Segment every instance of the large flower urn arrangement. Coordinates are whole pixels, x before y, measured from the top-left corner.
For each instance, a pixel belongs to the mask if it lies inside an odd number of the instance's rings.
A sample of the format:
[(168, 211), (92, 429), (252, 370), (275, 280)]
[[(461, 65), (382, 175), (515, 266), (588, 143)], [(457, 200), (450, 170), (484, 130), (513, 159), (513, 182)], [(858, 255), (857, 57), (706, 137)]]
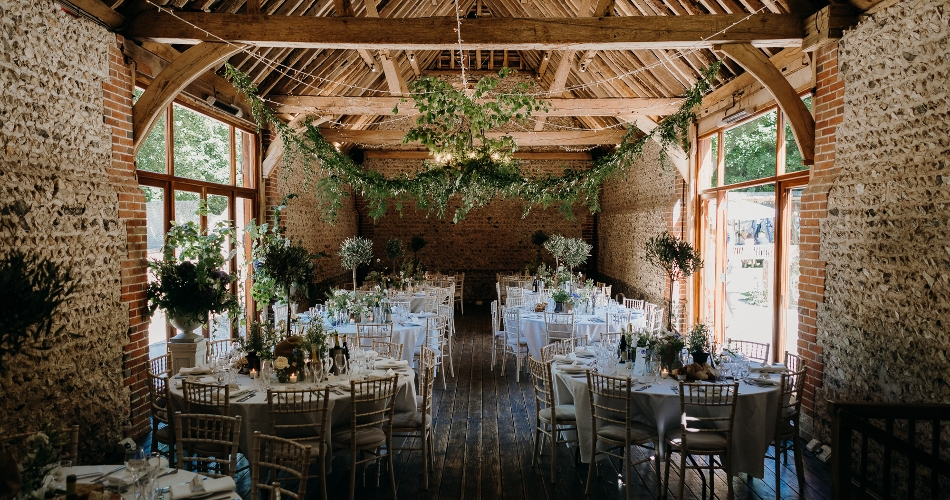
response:
[(202, 337), (193, 331), (207, 323), (210, 314), (228, 313), (233, 318), (241, 311), (239, 301), (229, 288), (236, 277), (223, 269), (235, 250), (227, 251), (228, 238), (234, 238), (234, 228), (222, 222), (210, 229), (203, 230), (193, 222), (173, 224), (166, 236), (162, 259), (149, 261), (149, 267), (153, 280), (147, 285), (146, 294), (148, 302), (147, 314), (150, 318), (158, 308), (164, 310), (170, 323), (182, 332), (171, 339), (175, 341), (199, 341)]

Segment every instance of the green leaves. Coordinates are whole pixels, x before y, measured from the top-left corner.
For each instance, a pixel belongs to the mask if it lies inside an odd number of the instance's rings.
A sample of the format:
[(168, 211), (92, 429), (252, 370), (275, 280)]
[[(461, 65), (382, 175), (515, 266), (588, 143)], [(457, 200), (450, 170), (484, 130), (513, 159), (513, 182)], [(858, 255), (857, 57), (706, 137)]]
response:
[[(589, 169), (565, 169), (561, 175), (530, 176), (521, 170), (519, 161), (512, 156), (518, 146), (510, 136), (488, 137), (489, 131), (511, 121), (525, 122), (535, 112), (548, 107), (529, 93), (529, 83), (519, 83), (509, 92), (492, 93), (511, 70), (505, 67), (496, 77), (484, 77), (470, 87), (460, 90), (443, 80), (432, 77), (419, 78), (410, 84), (410, 93), (419, 115), (402, 142), (419, 142), (428, 148), (435, 160), (424, 160), (422, 170), (413, 175), (403, 174), (389, 180), (378, 172), (363, 168), (331, 146), (308, 118), (300, 134), (281, 122), (256, 94), (257, 89), (246, 75), (227, 64), (226, 75), (239, 90), (247, 95), (253, 115), (259, 126), (273, 125), (284, 144), (284, 166), (288, 171), (301, 164), (308, 179), (318, 178), (314, 185), (324, 220), (333, 222), (351, 188), (366, 200), (372, 219), (384, 217), (391, 203), (400, 212), (409, 201), (417, 208), (444, 219), (451, 198), (458, 196), (460, 204), (453, 214), (453, 222), (461, 221), (470, 211), (486, 205), (497, 198), (522, 199), (526, 216), (535, 205), (545, 208), (556, 205), (565, 217), (572, 220), (574, 207), (582, 201), (592, 213), (600, 210), (599, 193), (601, 185), (613, 176), (626, 172), (627, 167), (641, 157), (645, 143), (656, 137), (662, 148), (661, 161), (668, 164), (667, 149), (671, 147), (689, 149), (687, 129), (696, 116), (694, 110), (711, 88), (720, 66), (718, 62), (703, 71), (700, 79), (686, 94), (683, 106), (648, 135), (631, 125), (614, 153), (598, 158)], [(399, 113), (398, 104), (392, 111)]]

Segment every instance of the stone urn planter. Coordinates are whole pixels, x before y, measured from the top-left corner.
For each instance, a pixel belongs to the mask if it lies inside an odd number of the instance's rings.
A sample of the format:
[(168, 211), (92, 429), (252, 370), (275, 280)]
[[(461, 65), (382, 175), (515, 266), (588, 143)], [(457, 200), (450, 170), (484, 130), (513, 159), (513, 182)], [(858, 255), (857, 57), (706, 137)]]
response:
[(173, 327), (181, 331), (170, 339), (171, 342), (198, 342), (203, 339), (203, 336), (194, 332), (204, 324), (203, 322), (198, 322), (193, 320), (175, 316), (168, 318)]

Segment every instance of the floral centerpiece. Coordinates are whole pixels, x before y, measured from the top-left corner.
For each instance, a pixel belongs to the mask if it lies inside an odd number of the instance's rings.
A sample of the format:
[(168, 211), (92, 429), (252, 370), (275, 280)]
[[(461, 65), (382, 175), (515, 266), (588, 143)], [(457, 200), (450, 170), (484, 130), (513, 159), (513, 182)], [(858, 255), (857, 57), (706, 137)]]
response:
[(312, 360), (321, 359), (328, 355), (330, 346), (328, 332), (324, 329), (323, 322), (318, 320), (314, 320), (309, 322), (305, 327), (303, 327), (301, 333), (304, 340), (304, 348), (310, 351)]
[(356, 290), (357, 285), (356, 276), (356, 272), (359, 265), (370, 263), (373, 257), (372, 241), (368, 239), (360, 237), (352, 237), (343, 241), (338, 254), (341, 259), (341, 264), (343, 268), (352, 270), (353, 276), (353, 289)]
[(278, 333), (278, 328), (269, 322), (260, 322), (254, 321), (249, 325), (247, 336), (238, 338), (245, 354), (248, 370), (254, 369), (260, 372), (261, 366), (261, 360), (273, 360), (273, 349), (277, 343)]
[(349, 307), (354, 293), (340, 289), (334, 289), (327, 293), (328, 316), (332, 324), (337, 324), (349, 317)]
[[(13, 487), (5, 493), (18, 500), (37, 499), (44, 499), (49, 490), (53, 490), (52, 486), (44, 481), (52, 466), (57, 464), (63, 449), (68, 441), (68, 437), (61, 427), (48, 420), (41, 425), (39, 431), (7, 444), (6, 449), (0, 449), (0, 452), (14, 452), (6, 458), (13, 458), (15, 465), (12, 469), (3, 471), (10, 474), (7, 485)], [(8, 466), (13, 465), (8, 462)]]
[(688, 335), (689, 350), (692, 355), (694, 362), (701, 364), (708, 362), (709, 352), (709, 333), (707, 325), (702, 322), (696, 322)]
[(227, 261), (233, 257), (235, 250), (225, 251), (229, 240), (234, 237), (234, 228), (223, 222), (219, 223), (212, 229), (203, 232), (193, 221), (183, 224), (174, 224), (166, 236), (163, 259), (150, 261), (149, 268), (155, 279), (148, 284), (146, 294), (148, 301), (147, 316), (152, 316), (157, 308), (165, 309), (169, 322), (183, 332), (174, 339), (202, 339), (192, 331), (207, 322), (209, 313), (227, 312), (233, 318), (241, 312), (238, 298), (228, 289), (236, 277), (223, 270)]
[(677, 367), (677, 361), (681, 361), (680, 357), (683, 349), (686, 345), (685, 338), (674, 332), (669, 331), (665, 331), (656, 339), (656, 349), (662, 366), (671, 372)]
[(305, 366), (304, 358), (309, 349), (304, 338), (296, 335), (292, 335), (287, 337), (275, 346), (274, 351), (274, 371), (281, 383), (285, 383), (290, 380), (290, 376), (302, 372)]
[(555, 303), (555, 307), (554, 312), (560, 312), (564, 311), (564, 304), (573, 304), (574, 299), (567, 291), (561, 288), (556, 288), (551, 294), (551, 298)]

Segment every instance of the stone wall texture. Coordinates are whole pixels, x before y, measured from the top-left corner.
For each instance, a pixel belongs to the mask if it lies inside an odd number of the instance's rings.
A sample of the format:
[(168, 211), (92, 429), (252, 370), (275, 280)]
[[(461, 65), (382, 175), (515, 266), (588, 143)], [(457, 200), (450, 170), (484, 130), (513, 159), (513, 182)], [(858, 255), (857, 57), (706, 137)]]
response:
[(622, 293), (628, 298), (643, 299), (666, 308), (669, 294), (669, 283), (665, 274), (646, 260), (645, 246), (648, 239), (666, 230), (679, 237), (679, 226), (672, 219), (672, 209), (681, 198), (680, 185), (681, 178), (673, 166), (662, 166), (660, 162), (660, 148), (656, 142), (650, 141), (645, 145), (642, 158), (628, 169), (626, 177), (606, 182), (602, 192), (602, 211), (597, 217), (597, 243), (598, 273), (604, 282), (614, 284), (612, 294)]
[[(458, 201), (451, 201), (443, 220), (435, 215), (406, 206), (401, 216), (390, 207), (389, 212), (377, 221), (370, 219), (366, 206), (360, 210), (360, 234), (374, 240), (374, 252), (384, 266), (390, 267), (385, 256), (385, 245), (392, 237), (402, 240), (408, 254), (408, 245), (413, 235), (421, 235), (428, 243), (419, 253), (418, 258), (429, 270), (445, 272), (465, 272), (464, 298), (465, 302), (490, 301), (495, 298), (496, 272), (524, 270), (536, 257), (538, 248), (531, 243), (531, 235), (539, 229), (549, 234), (560, 234), (570, 237), (583, 237), (589, 244), (593, 242), (592, 218), (583, 206), (574, 207), (575, 220), (569, 220), (555, 207), (544, 209), (535, 207), (523, 218), (524, 205), (518, 200), (496, 200), (486, 206), (469, 212), (466, 218), (456, 224), (452, 224), (452, 217)], [(363, 165), (391, 176), (420, 168), (421, 160), (369, 159)], [(574, 161), (522, 160), (522, 168), (526, 171), (538, 173), (559, 172), (567, 167), (584, 168), (589, 163)], [(553, 266), (553, 259), (547, 251), (543, 251), (544, 258)], [(593, 261), (589, 259), (587, 268), (581, 266), (577, 269), (593, 269)]]
[[(950, 314), (950, 191), (946, 187), (946, 169), (950, 160), (950, 101), (947, 88), (950, 77), (950, 10), (944, 0), (901, 2), (867, 19), (846, 33), (837, 47), (838, 70), (843, 81), (843, 115), (837, 121), (835, 164), (838, 172), (822, 181), (828, 184), (827, 216), (820, 224), (819, 258), (824, 264), (823, 301), (817, 305), (817, 352), (824, 364), (822, 385), (815, 390), (815, 400), (837, 399), (878, 402), (950, 403), (950, 378), (946, 373), (950, 342), (947, 325)], [(827, 436), (827, 416), (822, 404), (817, 404), (819, 434)], [(950, 457), (945, 430), (942, 453)]]
[(32, 348), (15, 358), (5, 360), (12, 367), (0, 376), (0, 433), (30, 428), (46, 418), (82, 426), (80, 452), (84, 459), (92, 459), (119, 440), (129, 424), (130, 392), (123, 382), (123, 347), (127, 344), (130, 324), (128, 303), (123, 303), (124, 263), (128, 257), (127, 227), (120, 212), (121, 171), (113, 164), (112, 125), (104, 123), (103, 87), (110, 83), (110, 48), (117, 38), (93, 23), (67, 15), (51, 0), (0, 0), (0, 223), (1, 255), (18, 248), (72, 267), (80, 282), (77, 293), (56, 314), (56, 324), (66, 326), (63, 338), (48, 339), (48, 350)]

